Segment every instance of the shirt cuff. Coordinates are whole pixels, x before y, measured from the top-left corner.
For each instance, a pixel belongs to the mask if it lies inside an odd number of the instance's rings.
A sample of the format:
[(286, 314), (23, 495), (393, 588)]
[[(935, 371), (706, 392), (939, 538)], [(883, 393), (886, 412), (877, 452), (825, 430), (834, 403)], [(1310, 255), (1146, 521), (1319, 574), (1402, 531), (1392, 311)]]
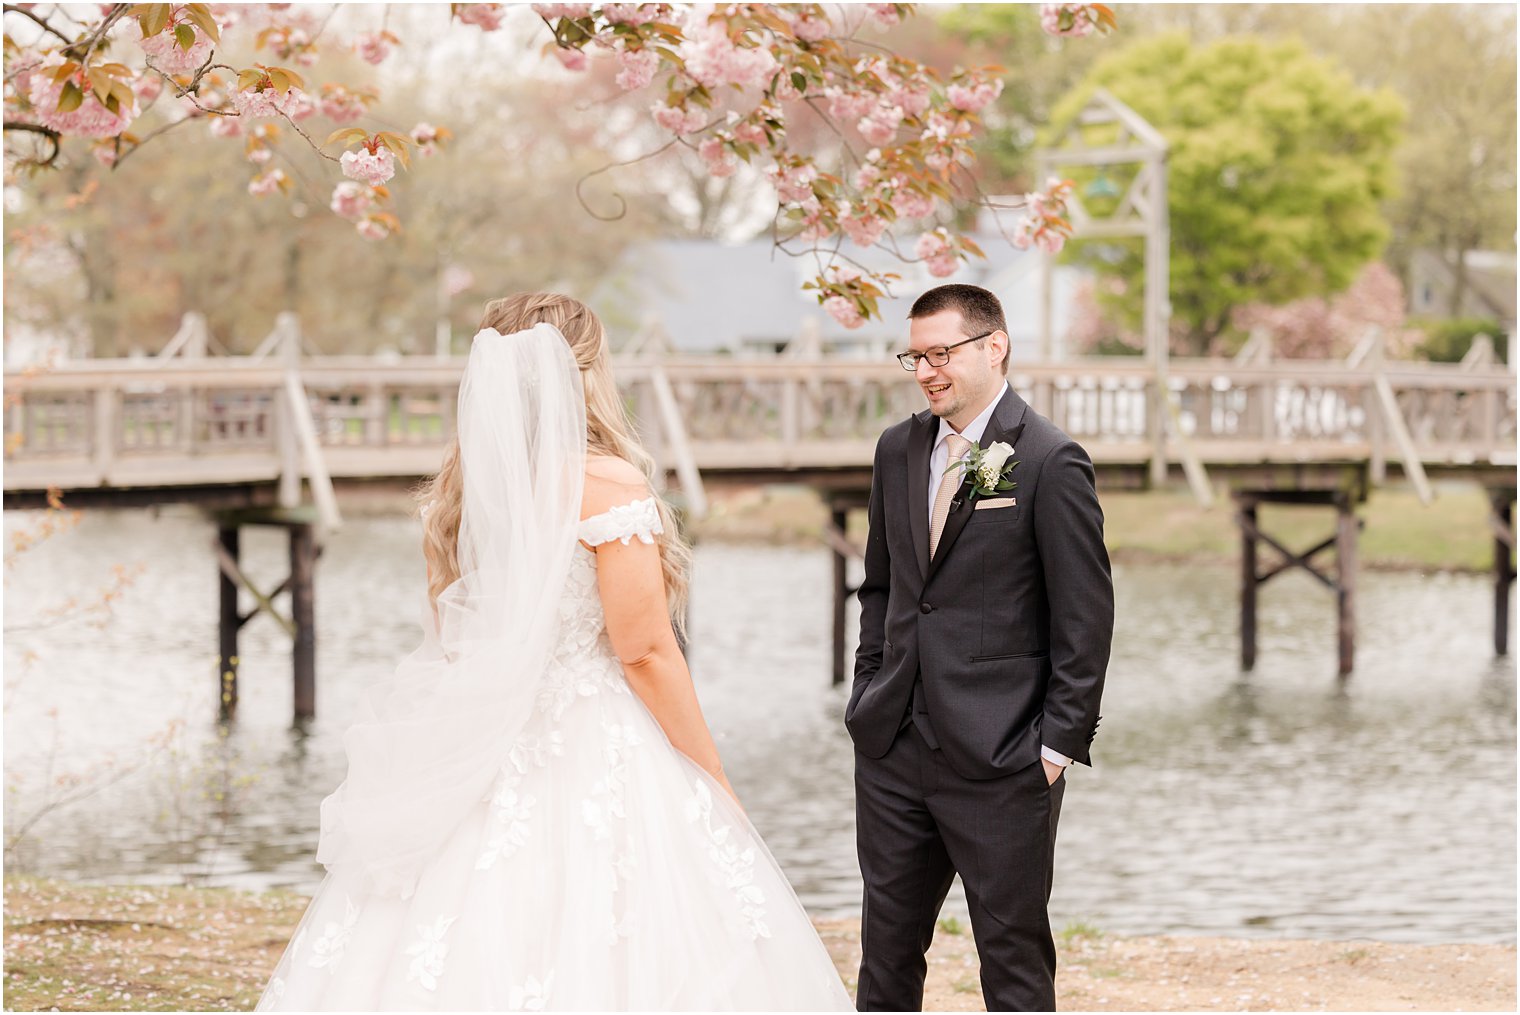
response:
[(1045, 760), (1057, 765), (1063, 768), (1068, 766), (1072, 763), (1072, 759), (1046, 746), (1041, 746), (1041, 757)]

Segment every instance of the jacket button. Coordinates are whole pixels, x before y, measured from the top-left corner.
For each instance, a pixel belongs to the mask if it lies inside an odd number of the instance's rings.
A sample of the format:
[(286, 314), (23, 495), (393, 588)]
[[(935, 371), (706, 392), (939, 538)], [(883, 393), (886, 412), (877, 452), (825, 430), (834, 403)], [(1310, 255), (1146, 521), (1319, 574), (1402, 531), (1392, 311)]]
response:
[(933, 606), (926, 602), (920, 604), (920, 610), (922, 614), (928, 614), (933, 612)]

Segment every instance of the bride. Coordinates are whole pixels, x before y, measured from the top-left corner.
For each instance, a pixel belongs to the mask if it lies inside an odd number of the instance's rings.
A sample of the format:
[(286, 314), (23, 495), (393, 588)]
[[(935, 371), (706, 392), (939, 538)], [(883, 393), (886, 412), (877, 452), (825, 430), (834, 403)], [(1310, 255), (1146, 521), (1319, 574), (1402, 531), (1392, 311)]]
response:
[(424, 644), (370, 690), (345, 740), (347, 780), (322, 805), (318, 859), (329, 871), (260, 999), (264, 1010), (734, 1010), (848, 1010), (851, 1001), (808, 917), (736, 800), (707, 728), (678, 642), (689, 557), (668, 511), (648, 487), (653, 463), (635, 440), (612, 377), (603, 325), (584, 304), (557, 294), (525, 294), (489, 304), (460, 386), (456, 439), (421, 498), (429, 579)]

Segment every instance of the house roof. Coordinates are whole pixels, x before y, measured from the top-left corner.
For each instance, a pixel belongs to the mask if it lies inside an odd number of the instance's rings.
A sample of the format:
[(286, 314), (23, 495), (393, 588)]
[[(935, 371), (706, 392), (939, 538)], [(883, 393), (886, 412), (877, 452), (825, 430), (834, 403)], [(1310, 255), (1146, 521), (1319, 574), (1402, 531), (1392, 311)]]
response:
[[(1015, 248), (999, 235), (973, 234), (972, 238), (988, 254), (987, 260), (974, 259), (948, 280), (932, 278), (921, 264), (900, 262), (885, 250), (844, 248), (847, 255), (874, 270), (895, 272), (903, 278), (892, 285), (895, 297), (879, 302), (880, 317), (853, 331), (841, 326), (819, 306), (815, 294), (801, 288), (819, 269), (813, 256), (794, 257), (776, 250), (767, 238), (734, 244), (708, 240), (656, 240), (629, 248), (614, 273), (593, 293), (592, 302), (611, 330), (615, 347), (623, 344), (651, 318), (661, 324), (676, 349), (688, 351), (714, 351), (783, 343), (797, 336), (808, 319), (816, 323), (824, 345), (906, 344), (908, 310), (919, 293), (947, 281), (980, 285), (996, 293), (1003, 303), (1016, 355), (1028, 355), (1039, 346), (1039, 254)], [(1054, 278), (1054, 335), (1065, 334), (1072, 295), (1081, 270), (1058, 265)]]

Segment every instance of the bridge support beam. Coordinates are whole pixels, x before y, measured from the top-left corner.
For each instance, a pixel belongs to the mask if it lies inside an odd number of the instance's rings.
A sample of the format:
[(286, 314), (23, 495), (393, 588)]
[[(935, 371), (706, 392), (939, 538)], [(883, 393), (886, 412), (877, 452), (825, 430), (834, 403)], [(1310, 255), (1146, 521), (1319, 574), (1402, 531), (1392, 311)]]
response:
[(861, 498), (866, 495), (837, 492), (829, 496), (830, 520), (824, 528), (824, 538), (831, 548), (833, 565), (832, 598), (832, 649), (831, 682), (835, 687), (845, 682), (848, 668), (847, 661), (848, 646), (846, 642), (847, 606), (849, 598), (858, 592), (858, 587), (848, 582), (848, 566), (851, 559), (861, 559), (864, 553), (850, 541), (847, 534), (849, 513), (852, 508), (865, 506)]
[[(260, 613), (266, 613), (292, 637), (293, 719), (298, 724), (315, 716), (315, 564), (321, 553), (312, 507), (292, 509), (247, 509), (217, 513), (217, 537), (214, 545), (219, 570), (219, 720), (225, 722), (235, 718), (238, 696), (238, 634), (242, 627)], [(275, 526), (286, 530), (289, 544), (289, 575), (275, 588), (265, 593), (243, 570), (240, 558), (241, 528), (248, 525)], [(280, 613), (274, 600), (287, 590), (290, 594), (290, 616)], [(239, 595), (246, 590), (256, 603), (246, 614), (239, 611)]]
[[(1257, 654), (1258, 587), (1280, 574), (1295, 568), (1305, 571), (1335, 594), (1337, 614), (1337, 675), (1344, 679), (1353, 671), (1355, 654), (1355, 610), (1357, 579), (1357, 539), (1363, 522), (1355, 516), (1355, 505), (1361, 498), (1357, 490), (1346, 488), (1322, 490), (1237, 490), (1234, 494), (1237, 505), (1236, 520), (1242, 534), (1241, 603), (1241, 669), (1253, 670)], [(1295, 552), (1260, 528), (1258, 508), (1263, 503), (1329, 506), (1335, 510), (1335, 531), (1328, 537), (1303, 552)], [(1259, 549), (1264, 542), (1282, 559), (1274, 566), (1263, 572), (1259, 562)], [(1333, 548), (1335, 552), (1335, 572), (1327, 572), (1314, 561), (1318, 555)]]
[(1494, 536), (1493, 576), (1494, 580), (1494, 622), (1493, 633), (1495, 654), (1502, 657), (1509, 653), (1509, 619), (1512, 589), (1516, 579), (1514, 525), (1514, 508), (1516, 500), (1516, 488), (1492, 488), (1488, 491), (1491, 505), (1490, 521)]

